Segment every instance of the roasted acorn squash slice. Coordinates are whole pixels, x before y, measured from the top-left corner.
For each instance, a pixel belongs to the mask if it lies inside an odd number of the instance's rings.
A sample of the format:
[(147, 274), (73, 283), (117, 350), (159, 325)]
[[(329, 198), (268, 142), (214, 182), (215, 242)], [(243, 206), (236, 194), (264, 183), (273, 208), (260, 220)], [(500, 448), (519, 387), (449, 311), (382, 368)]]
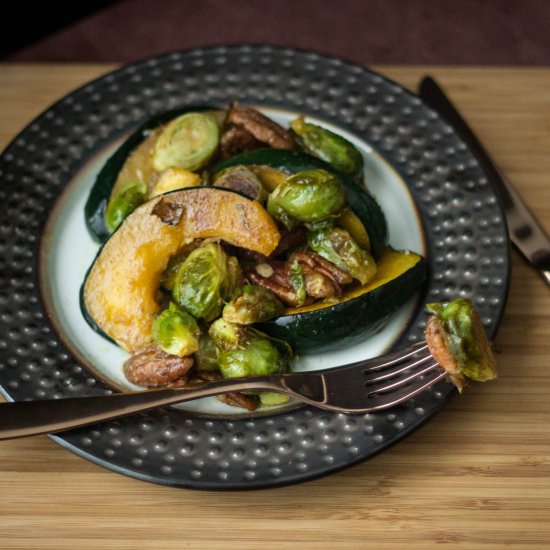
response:
[(86, 277), (82, 290), (82, 303), (84, 315), (94, 329), (101, 331), (129, 352), (137, 351), (150, 341), (152, 323), (156, 314), (160, 312), (159, 291), (160, 279), (170, 260), (182, 247), (196, 239), (214, 238), (267, 255), (275, 249), (280, 239), (279, 231), (272, 219), (258, 202), (231, 191), (205, 187), (196, 187), (172, 192), (150, 200), (130, 214), (99, 252)]
[(410, 252), (401, 252), (387, 248), (377, 262), (377, 273), (374, 279), (364, 286), (357, 285), (346, 290), (337, 303), (316, 302), (310, 305), (287, 309), (284, 315), (270, 321), (260, 324), (258, 328), (273, 337), (285, 340), (299, 353), (323, 350), (346, 345), (365, 339), (382, 328), (392, 314), (410, 299), (421, 286), (426, 277), (426, 262), (420, 255)]

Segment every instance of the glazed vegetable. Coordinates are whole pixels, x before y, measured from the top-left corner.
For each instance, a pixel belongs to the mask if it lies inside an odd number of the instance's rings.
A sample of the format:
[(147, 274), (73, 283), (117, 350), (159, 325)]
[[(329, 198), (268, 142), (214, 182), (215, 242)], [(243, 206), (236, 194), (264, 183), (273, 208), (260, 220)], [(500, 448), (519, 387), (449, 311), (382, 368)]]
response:
[(209, 335), (217, 348), (224, 351), (235, 350), (240, 347), (244, 347), (248, 344), (253, 331), (249, 330), (245, 327), (228, 321), (222, 318), (219, 318), (210, 325), (209, 331)]
[(129, 214), (146, 201), (146, 189), (144, 184), (140, 183), (136, 183), (122, 189), (115, 195), (111, 198), (107, 206), (105, 217), (106, 226), (109, 232), (113, 233)]
[(359, 247), (356, 242), (352, 239), (348, 232), (340, 228), (333, 228), (331, 229), (322, 229), (314, 232), (310, 232), (308, 236), (308, 244), (311, 249), (341, 269), (360, 281), (363, 286), (376, 276), (376, 265), (371, 255)]
[(199, 338), (199, 348), (194, 356), (197, 370), (202, 371), (219, 371), (217, 360), (217, 349), (215, 344), (211, 337), (207, 334), (201, 334)]
[(318, 158), (327, 162), (333, 166), (338, 170), (352, 177), (357, 177), (363, 174), (363, 159), (361, 154), (355, 147), (355, 146), (341, 136), (319, 126), (305, 122), (304, 117), (299, 117), (291, 122), (291, 127), (299, 137), (299, 141), (306, 152)]
[[(376, 261), (383, 254), (386, 243), (387, 231), (385, 217), (380, 207), (364, 186), (360, 185), (347, 175), (339, 172), (326, 162), (306, 154), (292, 151), (264, 149), (244, 153), (222, 161), (213, 168), (214, 173), (235, 165), (248, 165), (252, 167), (263, 181), (266, 188), (275, 187), (280, 184), (280, 172), (295, 174), (304, 170), (323, 169), (336, 174), (344, 184), (349, 207), (358, 218), (366, 231), (370, 244), (370, 252)], [(269, 177), (264, 179), (265, 167), (272, 169), (266, 171)], [(261, 171), (257, 167), (264, 167)]]
[(322, 169), (302, 171), (286, 178), (285, 182), (274, 190), (269, 197), (267, 207), (269, 213), (275, 218), (280, 221), (289, 229), (295, 226), (297, 222), (315, 223), (324, 221), (328, 219), (335, 218), (344, 205), (346, 198), (343, 184), (339, 178), (333, 174)]
[[(476, 381), (486, 381), (496, 378), (496, 362), (480, 318), (470, 301), (463, 297), (448, 303), (431, 303), (426, 306), (428, 311), (434, 315), (428, 321), (426, 335), (430, 350), (441, 366), (447, 370), (451, 378), (460, 390), (464, 387), (465, 383), (461, 375)], [(441, 346), (440, 336), (445, 346)]]
[(233, 190), (239, 192), (252, 199), (257, 200), (262, 203), (265, 203), (268, 195), (261, 182), (254, 172), (244, 166), (235, 166), (227, 169), (216, 175), (213, 185), (219, 187)]
[(282, 303), (276, 298), (272, 292), (260, 286), (254, 285), (245, 285), (242, 289), (240, 295), (225, 305), (223, 312), (223, 319), (228, 322), (244, 325), (249, 325), (258, 322), (266, 321), (283, 313), (284, 307)]
[(218, 362), (222, 375), (226, 378), (280, 374), (288, 371), (291, 351), (289, 347), (283, 343), (274, 341), (266, 335), (255, 330), (230, 323), (222, 319), (218, 319), (211, 325), (209, 333), (218, 348)]
[(215, 238), (268, 256), (277, 246), (280, 235), (273, 221), (259, 204), (233, 192), (214, 188), (203, 187), (180, 190), (151, 200), (135, 210), (102, 248), (86, 276), (81, 295), (82, 312), (92, 328), (105, 334), (126, 350), (133, 352), (143, 348), (151, 339), (151, 329), (154, 318), (161, 310), (158, 291), (162, 277), (171, 258), (179, 253), (183, 246), (199, 239)]
[(166, 353), (183, 357), (199, 351), (199, 340), (200, 330), (194, 318), (188, 313), (182, 310), (173, 303), (170, 303), (169, 308), (163, 311), (155, 320), (152, 327), (152, 336), (154, 341)]
[(288, 342), (296, 353), (327, 350), (361, 341), (375, 333), (386, 323), (391, 315), (411, 298), (424, 282), (426, 273), (426, 262), (422, 257), (411, 252), (400, 252), (387, 249), (377, 263), (377, 274), (370, 282), (363, 286), (350, 285), (336, 303), (328, 303), (319, 301), (299, 307), (287, 308), (284, 314), (274, 319), (259, 324), (257, 328), (273, 337)]
[(217, 149), (220, 137), (218, 125), (215, 119), (208, 114), (197, 112), (191, 112), (178, 117), (168, 123), (156, 141), (152, 159), (154, 169), (159, 172), (171, 167), (177, 167), (193, 171), (199, 169), (205, 165)]
[(199, 175), (182, 168), (172, 167), (164, 170), (157, 175), (152, 181), (148, 195), (149, 199), (161, 194), (185, 188), (199, 186), (201, 182), (201, 179)]
[(229, 273), (228, 266), (229, 258), (218, 243), (209, 243), (194, 250), (181, 265), (173, 279), (172, 295), (177, 304), (191, 313), (194, 317), (208, 320), (212, 320), (219, 315), (224, 302), (230, 298), (235, 289), (233, 285), (235, 283), (233, 272)]

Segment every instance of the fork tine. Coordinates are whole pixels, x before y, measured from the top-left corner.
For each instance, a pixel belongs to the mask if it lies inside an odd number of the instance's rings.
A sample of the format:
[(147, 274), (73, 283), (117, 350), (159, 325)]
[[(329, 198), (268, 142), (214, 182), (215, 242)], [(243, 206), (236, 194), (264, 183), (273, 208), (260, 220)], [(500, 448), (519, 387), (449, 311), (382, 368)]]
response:
[(368, 386), (394, 377), (411, 369), (416, 369), (429, 361), (433, 361), (432, 357), (429, 353), (425, 353), (419, 356), (415, 355), (409, 358), (409, 360), (392, 368), (387, 368), (382, 371), (373, 369), (367, 372), (365, 385)]
[(384, 379), (378, 384), (374, 383), (371, 385), (366, 385), (369, 392), (369, 396), (375, 394), (379, 394), (388, 393), (399, 388), (411, 384), (415, 379), (419, 379), (424, 375), (436, 369), (440, 369), (440, 368), (437, 362), (431, 362), (426, 366), (406, 376), (397, 378), (393, 380)]
[(425, 379), (423, 379), (421, 384), (416, 384), (407, 386), (400, 391), (398, 391), (392, 394), (386, 393), (376, 393), (375, 395), (369, 394), (368, 408), (369, 412), (373, 412), (393, 407), (399, 404), (407, 401), (416, 395), (424, 391), (446, 377), (446, 372), (437, 370), (430, 376)]
[(379, 357), (356, 363), (357, 367), (361, 363), (363, 364), (365, 373), (372, 371), (378, 371), (402, 362), (412, 356), (428, 350), (428, 346), (426, 342), (422, 341), (414, 344), (408, 347), (389, 354), (384, 356), (384, 361), (381, 362)]

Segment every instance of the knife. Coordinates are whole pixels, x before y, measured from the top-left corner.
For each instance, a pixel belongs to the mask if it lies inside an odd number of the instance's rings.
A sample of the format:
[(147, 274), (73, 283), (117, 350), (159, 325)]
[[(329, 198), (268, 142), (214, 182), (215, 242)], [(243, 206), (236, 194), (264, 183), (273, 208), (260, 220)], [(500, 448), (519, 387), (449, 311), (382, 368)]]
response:
[(419, 87), (419, 95), (421, 99), (447, 121), (467, 145), (479, 162), (487, 177), (500, 198), (507, 222), (510, 240), (529, 263), (539, 271), (546, 283), (550, 286), (550, 239), (517, 192), (499, 171), (484, 148), (466, 122), (437, 83), (432, 77), (426, 76), (421, 81)]

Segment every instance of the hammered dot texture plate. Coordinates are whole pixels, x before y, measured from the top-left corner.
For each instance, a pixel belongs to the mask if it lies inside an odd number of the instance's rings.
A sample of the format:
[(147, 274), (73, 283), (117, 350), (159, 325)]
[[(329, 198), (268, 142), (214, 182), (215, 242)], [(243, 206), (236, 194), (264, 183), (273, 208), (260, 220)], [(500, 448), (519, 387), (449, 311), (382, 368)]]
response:
[[(422, 293), (399, 313), (391, 333), (386, 333), (378, 351), (401, 346), (422, 339), (426, 302), (469, 297), (478, 309), (490, 337), (494, 336), (503, 311), (509, 282), (508, 243), (504, 218), (495, 194), (474, 157), (446, 123), (406, 89), (362, 67), (311, 52), (261, 46), (231, 46), (179, 52), (135, 63), (95, 80), (60, 100), (22, 131), (0, 157), (0, 383), (4, 396), (11, 401), (105, 394), (118, 385), (104, 373), (86, 368), (77, 337), (72, 337), (78, 314), (68, 300), (57, 299), (58, 317), (47, 306), (63, 281), (60, 269), (46, 267), (55, 256), (55, 228), (69, 227), (68, 196), (87, 179), (75, 175), (88, 173), (130, 131), (153, 114), (183, 105), (206, 104), (225, 106), (235, 98), (286, 119), (300, 112), (345, 133), (359, 145), (368, 160), (402, 183), (416, 216), (417, 245), (429, 260), (429, 279)], [(226, 490), (270, 487), (311, 479), (347, 467), (378, 453), (410, 433), (443, 407), (455, 390), (444, 381), (408, 403), (384, 413), (350, 416), (301, 407), (266, 415), (229, 418), (207, 408), (197, 411), (169, 408), (51, 436), (58, 443), (81, 456), (120, 473), (153, 482), (190, 488)], [(381, 200), (384, 189), (372, 189), (386, 211), (388, 199)], [(400, 242), (399, 230), (392, 231), (390, 220), (390, 243)], [(308, 367), (323, 364), (319, 356)]]

